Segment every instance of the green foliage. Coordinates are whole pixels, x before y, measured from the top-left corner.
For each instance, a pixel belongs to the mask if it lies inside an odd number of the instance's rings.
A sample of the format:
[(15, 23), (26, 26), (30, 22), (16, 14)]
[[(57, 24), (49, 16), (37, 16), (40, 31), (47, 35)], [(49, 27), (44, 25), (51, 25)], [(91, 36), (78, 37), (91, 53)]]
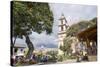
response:
[(60, 55), (56, 58), (59, 58), (56, 60), (60, 61), (63, 61), (63, 57), (64, 56)]
[(64, 45), (60, 46), (60, 48), (64, 53), (65, 56), (67, 52), (67, 54), (71, 53), (71, 49), (70, 49), (72, 41), (69, 37), (67, 38), (65, 38), (64, 41)]
[(66, 55), (64, 58), (64, 60), (71, 59), (76, 59), (76, 56), (72, 56)]
[(96, 17), (92, 19), (91, 19), (89, 23), (91, 24), (89, 24), (90, 26), (91, 27), (97, 24), (97, 17)]
[(89, 27), (93, 26), (97, 24), (97, 18), (96, 17), (91, 20), (87, 21), (81, 21), (77, 23), (70, 26), (66, 33), (68, 35), (66, 36), (71, 36), (75, 35), (79, 32)]
[(41, 32), (46, 30), (48, 32), (46, 33), (51, 33), (52, 29), (53, 21), (53, 15), (48, 4), (48, 3), (30, 2), (17, 1), (13, 1), (11, 2), (12, 4), (12, 17), (13, 31), (13, 36), (19, 36), (21, 39), (23, 34), (24, 36), (26, 32), (27, 33), (29, 34), (32, 32), (30, 31), (35, 31), (39, 33), (41, 33)]
[(58, 51), (48, 51), (47, 54), (48, 55), (52, 56), (48, 58), (50, 59), (48, 61), (52, 62), (56, 62), (57, 58)]

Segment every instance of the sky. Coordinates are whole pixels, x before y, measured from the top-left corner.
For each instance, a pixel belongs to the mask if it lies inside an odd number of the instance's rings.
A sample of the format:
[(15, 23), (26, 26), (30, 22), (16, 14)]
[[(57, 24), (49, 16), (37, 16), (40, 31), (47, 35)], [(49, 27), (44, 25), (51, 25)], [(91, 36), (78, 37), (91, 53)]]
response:
[[(95, 17), (97, 17), (97, 6), (91, 5), (82, 5), (72, 4), (68, 4), (54, 3), (50, 3), (49, 5), (51, 10), (53, 13), (54, 18), (54, 22), (52, 30), (53, 33), (52, 33), (49, 35), (48, 36), (44, 30), (41, 34), (39, 34), (36, 32), (32, 32), (32, 35), (30, 35), (30, 38), (36, 49), (37, 48), (42, 48), (40, 47), (49, 48), (57, 48), (58, 43), (57, 40), (57, 33), (59, 32), (58, 27), (58, 25), (60, 21), (59, 20), (62, 14), (64, 14), (64, 16), (65, 16), (69, 26), (70, 25), (71, 25), (78, 22), (82, 20), (89, 20)], [(18, 39), (20, 38), (17, 39), (15, 44), (19, 46), (21, 45), (22, 46), (27, 46), (25, 42), (25, 38), (23, 39)]]

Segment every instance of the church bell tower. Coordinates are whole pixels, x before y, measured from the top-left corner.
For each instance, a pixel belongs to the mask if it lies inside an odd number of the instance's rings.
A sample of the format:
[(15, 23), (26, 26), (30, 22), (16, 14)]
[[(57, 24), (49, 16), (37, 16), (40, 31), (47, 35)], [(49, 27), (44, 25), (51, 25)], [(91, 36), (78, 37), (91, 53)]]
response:
[(68, 27), (67, 21), (64, 15), (63, 13), (59, 20), (59, 26), (58, 24), (59, 29), (58, 36), (58, 48), (59, 48), (58, 54), (63, 54), (63, 53), (60, 49), (61, 48), (59, 47), (64, 45), (63, 41), (66, 36), (66, 31)]

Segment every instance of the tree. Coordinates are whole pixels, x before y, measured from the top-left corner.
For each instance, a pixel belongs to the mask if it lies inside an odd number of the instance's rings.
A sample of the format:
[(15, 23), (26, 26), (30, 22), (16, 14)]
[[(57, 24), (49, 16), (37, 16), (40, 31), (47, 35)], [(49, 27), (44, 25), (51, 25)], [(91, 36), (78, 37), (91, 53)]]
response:
[[(31, 2), (16, 1), (12, 1), (11, 4), (11, 13), (12, 11), (11, 19), (13, 27), (12, 28), (12, 33), (11, 35), (13, 40), (13, 36), (16, 40), (16, 38), (23, 38), (23, 35), (26, 39), (25, 41), (29, 49), (28, 54), (27, 52), (26, 58), (30, 58), (32, 53), (34, 49), (33, 43), (30, 41), (30, 37), (29, 36), (32, 32), (33, 31), (40, 33), (43, 31), (46, 31), (48, 35), (49, 34), (52, 32), (53, 18), (53, 16), (52, 11), (51, 11), (48, 3)], [(14, 43), (15, 41), (13, 42), (12, 40), (11, 45), (12, 49), (14, 47)]]
[(91, 27), (97, 24), (97, 17), (96, 17), (88, 21), (85, 20), (81, 21), (80, 21), (77, 23), (70, 26), (68, 30), (66, 30), (66, 32), (67, 36), (71, 36), (75, 35), (79, 32), (89, 27)]
[(49, 51), (46, 53), (52, 57), (49, 57), (48, 61), (52, 62), (56, 62), (57, 61), (57, 57), (58, 51)]
[(70, 48), (71, 46), (72, 41), (73, 40), (69, 39), (69, 37), (68, 37), (64, 39), (64, 45), (61, 45), (60, 48), (64, 53), (64, 56), (67, 54), (65, 53), (69, 54), (71, 50)]

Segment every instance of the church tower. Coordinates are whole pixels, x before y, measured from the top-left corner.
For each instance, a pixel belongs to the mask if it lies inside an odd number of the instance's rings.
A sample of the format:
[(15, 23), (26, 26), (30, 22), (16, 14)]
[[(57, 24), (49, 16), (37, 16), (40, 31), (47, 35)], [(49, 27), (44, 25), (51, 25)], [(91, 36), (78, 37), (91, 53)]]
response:
[[(58, 48), (59, 48), (61, 48), (59, 47), (64, 45), (63, 41), (66, 36), (66, 31), (68, 27), (67, 21), (65, 17), (64, 18), (64, 14), (63, 13), (59, 20), (60, 21), (58, 27), (59, 27), (58, 38)], [(64, 52), (59, 49), (58, 52), (58, 54), (64, 54), (62, 53)]]

